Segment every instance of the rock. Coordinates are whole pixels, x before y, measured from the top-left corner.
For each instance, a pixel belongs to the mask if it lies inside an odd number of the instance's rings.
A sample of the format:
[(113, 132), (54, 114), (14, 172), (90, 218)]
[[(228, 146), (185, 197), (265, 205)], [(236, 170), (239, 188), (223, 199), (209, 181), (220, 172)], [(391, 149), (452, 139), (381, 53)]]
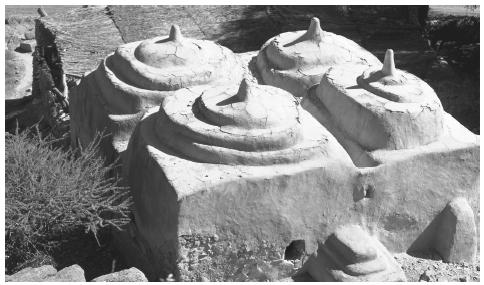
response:
[(76, 264), (71, 266), (64, 268), (56, 273), (54, 276), (50, 276), (44, 280), (42, 281), (61, 282), (86, 282), (86, 280), (84, 274), (84, 270), (78, 265)]
[(254, 264), (250, 266), (247, 276), (250, 281), (255, 281), (260, 282), (267, 281), (267, 277), (265, 273), (263, 271), (258, 264)]
[(324, 244), (320, 244), (316, 253), (310, 257), (304, 266), (303, 271), (307, 272), (314, 279), (319, 282), (335, 281), (346, 282), (362, 281), (367, 282), (381, 282), (406, 281), (405, 275), (399, 265), (381, 243), (376, 239), (372, 237), (359, 226), (353, 225), (339, 227), (334, 233), (327, 238)]
[(428, 270), (424, 271), (424, 273), (422, 273), (419, 279), (419, 281), (431, 282), (434, 278), (435, 272), (431, 270)]
[(242, 272), (238, 274), (234, 279), (235, 282), (245, 282), (249, 280), (249, 277), (244, 273)]
[(440, 225), (435, 235), (435, 248), (442, 257), (445, 262), (450, 262), (455, 263), (466, 262), (470, 263), (474, 262), (475, 255), (477, 250), (477, 235), (475, 221), (473, 211), (468, 203), (466, 198), (460, 197), (454, 199), (446, 206), (441, 215)]
[(5, 278), (6, 281), (17, 282), (39, 282), (44, 280), (50, 276), (56, 275), (57, 271), (52, 265), (46, 265), (36, 268), (30, 268), (32, 267), (25, 268), (18, 272)]
[(467, 282), (468, 280), (469, 279), (465, 276), (461, 277), (459, 277), (459, 281), (462, 282)]
[(47, 17), (48, 15), (45, 10), (41, 7), (40, 6), (37, 10), (37, 11), (41, 18), (42, 17)]
[(26, 53), (27, 52), (33, 52), (35, 50), (36, 42), (35, 40), (27, 40), (22, 42), (21, 42), (19, 47), (19, 51), (22, 52)]
[(147, 278), (145, 276), (141, 271), (136, 268), (132, 267), (132, 268), (100, 276), (90, 281), (93, 282), (148, 282)]
[(35, 32), (33, 31), (28, 31), (24, 33), (24, 36), (25, 40), (31, 40), (35, 39)]
[(51, 265), (45, 265), (37, 268), (33, 268), (29, 267), (22, 270), (10, 276), (6, 277), (6, 281), (23, 282), (85, 282), (84, 272), (82, 268), (78, 265), (74, 265), (70, 266), (58, 271)]

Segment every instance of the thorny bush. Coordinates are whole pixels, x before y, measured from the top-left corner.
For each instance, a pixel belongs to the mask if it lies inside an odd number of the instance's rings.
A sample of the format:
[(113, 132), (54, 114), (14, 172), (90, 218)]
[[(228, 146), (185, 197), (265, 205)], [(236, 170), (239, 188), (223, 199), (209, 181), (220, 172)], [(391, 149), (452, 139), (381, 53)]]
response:
[(32, 128), (20, 133), (12, 134), (6, 133), (5, 143), (6, 147), (5, 152), (5, 221), (6, 267), (9, 271), (20, 266), (40, 253), (47, 254), (62, 244), (70, 234), (82, 229), (93, 234), (96, 239), (99, 230), (107, 226), (120, 227), (128, 222), (131, 199), (128, 189), (120, 186), (118, 177), (113, 177), (115, 164), (106, 165), (104, 161), (98, 154), (98, 149), (101, 139), (101, 135), (85, 149), (70, 149), (64, 150), (55, 146), (56, 140), (51, 137), (42, 138), (38, 131)]

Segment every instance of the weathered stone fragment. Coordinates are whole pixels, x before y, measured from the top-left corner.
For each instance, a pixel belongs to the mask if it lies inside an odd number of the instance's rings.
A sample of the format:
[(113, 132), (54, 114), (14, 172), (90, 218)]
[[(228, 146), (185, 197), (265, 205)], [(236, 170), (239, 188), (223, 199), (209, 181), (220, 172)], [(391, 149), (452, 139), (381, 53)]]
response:
[(477, 235), (474, 214), (465, 197), (460, 197), (454, 199), (446, 206), (441, 215), (440, 225), (435, 236), (435, 248), (446, 262), (458, 263), (463, 262), (473, 263), (475, 260), (475, 256), (477, 249)]
[(353, 282), (357, 281), (372, 282), (383, 282), (406, 281), (404, 272), (396, 262), (388, 251), (378, 240), (371, 236), (359, 226), (353, 225), (339, 227), (332, 235), (330, 235), (324, 243), (319, 245), (318, 252), (311, 257), (304, 266), (302, 271), (306, 271), (317, 281), (332, 281)]
[(85, 282), (84, 271), (79, 265), (75, 264), (58, 271), (51, 265), (45, 265), (37, 268), (33, 268), (29, 267), (22, 270), (10, 276), (6, 276), (6, 281), (19, 282)]
[(36, 268), (27, 267), (12, 275), (6, 277), (6, 281), (17, 282), (39, 282), (44, 280), (50, 276), (56, 275), (57, 271), (52, 265), (45, 265), (40, 267)]
[(90, 281), (93, 282), (148, 282), (148, 281), (145, 276), (139, 269), (132, 267), (133, 268), (123, 270), (116, 272), (100, 276)]
[(60, 282), (85, 282), (86, 280), (84, 274), (84, 270), (78, 265), (77, 264), (64, 268), (59, 271), (54, 275), (47, 278), (43, 281)]
[(36, 43), (35, 39), (33, 40), (26, 40), (21, 42), (19, 47), (19, 51), (25, 53), (30, 52), (30, 53), (34, 51), (35, 49)]
[(320, 26), (319, 19), (312, 17), (310, 25), (307, 31), (300, 31), (283, 33), (275, 37), (268, 40), (262, 47), (257, 58), (257, 64), (258, 70), (262, 76), (264, 83), (284, 89), (299, 97), (305, 96), (308, 89), (313, 85), (319, 83), (323, 75), (327, 69), (333, 66), (350, 62), (357, 63), (362, 63), (370, 65), (381, 65), (380, 61), (370, 53), (354, 42), (344, 37), (328, 32), (323, 31)]

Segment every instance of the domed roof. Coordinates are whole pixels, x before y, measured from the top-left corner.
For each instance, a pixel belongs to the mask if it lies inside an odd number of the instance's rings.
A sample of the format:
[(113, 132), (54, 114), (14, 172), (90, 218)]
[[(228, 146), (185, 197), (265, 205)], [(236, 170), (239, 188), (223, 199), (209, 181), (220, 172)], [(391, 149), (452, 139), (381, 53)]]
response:
[(373, 55), (354, 42), (336, 34), (321, 30), (319, 19), (312, 17), (308, 30), (304, 31), (291, 32), (283, 33), (269, 40), (262, 48), (258, 56), (257, 64), (265, 83), (282, 88), (292, 93), (296, 96), (304, 96), (306, 89), (319, 82), (322, 76), (327, 69), (333, 66), (350, 62), (361, 63), (369, 65), (381, 64), (379, 60)]
[[(237, 90), (232, 87), (215, 87), (207, 89), (198, 97), (188, 96), (181, 91), (177, 95), (166, 98), (159, 112), (160, 119), (159, 126), (163, 126), (163, 133), (159, 135), (171, 147), (194, 160), (212, 163), (260, 165), (303, 160), (315, 156), (320, 146), (313, 141), (305, 142), (299, 117), (300, 108), (297, 101), (285, 91), (271, 86), (259, 85), (243, 80)], [(166, 133), (168, 129), (171, 134)]]
[(417, 77), (395, 67), (392, 50), (387, 50), (383, 65), (375, 67), (358, 64), (350, 64), (331, 67), (323, 77), (318, 87), (312, 90), (310, 96), (319, 99), (325, 108), (325, 112), (331, 114), (333, 122), (342, 130), (345, 135), (368, 150), (385, 149), (407, 149), (431, 143), (439, 139), (443, 133), (443, 108), (437, 95), (429, 85)]
[(384, 62), (381, 69), (375, 68), (370, 68), (366, 70), (357, 78), (357, 82), (360, 87), (374, 94), (394, 102), (407, 103), (415, 103), (423, 101), (430, 97), (435, 97), (432, 99), (438, 99), (433, 91), (429, 90), (428, 85), (420, 79), (414, 75), (404, 71), (395, 68), (394, 57), (393, 50), (389, 49), (386, 52)]
[(173, 25), (168, 36), (152, 38), (139, 42), (128, 43), (119, 47), (114, 53), (105, 60), (106, 69), (123, 82), (132, 86), (148, 90), (171, 91), (190, 86), (220, 82), (227, 82), (240, 80), (243, 73), (243, 68), (239, 59), (228, 49), (210, 41), (185, 38), (177, 25)]
[(210, 58), (214, 56), (214, 54), (204, 49), (194, 41), (184, 38), (178, 25), (172, 25), (169, 36), (164, 39), (151, 39), (141, 42), (134, 51), (135, 58), (139, 61), (147, 65), (158, 68), (165, 68), (180, 67), (184, 68), (193, 65), (209, 62)]

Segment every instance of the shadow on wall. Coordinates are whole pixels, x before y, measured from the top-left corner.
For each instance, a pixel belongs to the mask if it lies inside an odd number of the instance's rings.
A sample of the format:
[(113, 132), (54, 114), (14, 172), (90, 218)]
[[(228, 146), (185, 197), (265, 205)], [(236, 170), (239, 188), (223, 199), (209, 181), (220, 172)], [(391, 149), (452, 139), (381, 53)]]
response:
[(281, 32), (280, 27), (269, 17), (269, 6), (258, 5), (256, 6), (245, 6), (237, 20), (228, 21), (221, 23), (221, 32), (220, 37), (215, 41), (218, 43), (229, 48), (233, 51), (238, 53), (259, 50), (262, 45), (270, 38), (275, 36)]
[(236, 16), (236, 20), (221, 22), (221, 32), (216, 39), (216, 42), (229, 48), (238, 53), (250, 51), (259, 50), (264, 43), (272, 37), (284, 32), (302, 30), (307, 30), (310, 17), (317, 17), (322, 21), (323, 29), (347, 36), (353, 39), (358, 37), (354, 32), (356, 28), (345, 16), (345, 6), (261, 6), (244, 6), (240, 16)]

